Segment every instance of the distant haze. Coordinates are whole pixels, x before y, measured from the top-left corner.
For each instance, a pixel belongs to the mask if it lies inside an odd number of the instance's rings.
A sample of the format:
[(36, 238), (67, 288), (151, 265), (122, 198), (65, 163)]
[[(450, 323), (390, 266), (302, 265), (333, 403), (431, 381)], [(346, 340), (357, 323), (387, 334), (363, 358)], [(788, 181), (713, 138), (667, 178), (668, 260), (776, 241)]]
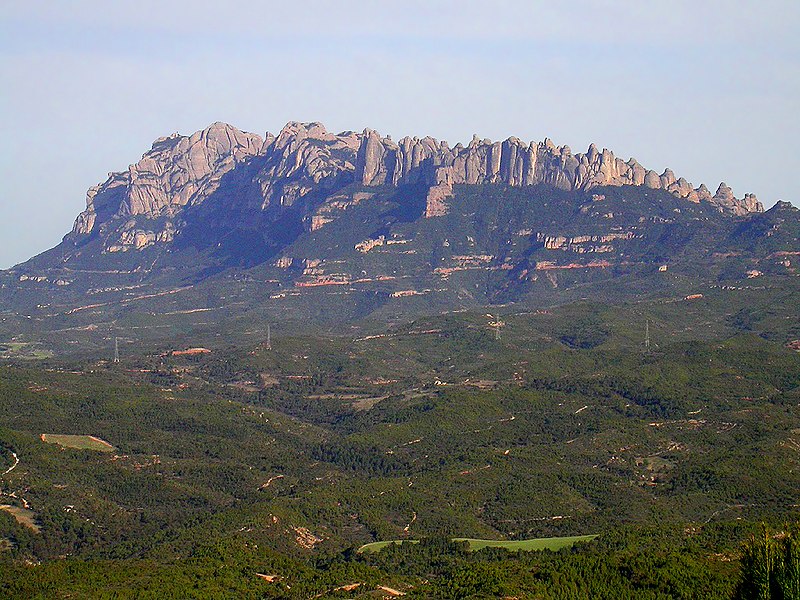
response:
[(592, 141), (660, 173), (667, 166), (696, 185), (705, 182), (712, 191), (724, 180), (738, 197), (752, 191), (769, 207), (780, 198), (799, 204), (796, 147), (800, 138), (800, 4), (789, 1), (630, 2), (606, 0), (563, 3), (524, 1), (472, 2), (466, 1), (344, 2), (172, 2), (140, 0), (133, 2), (5, 2), (0, 9), (0, 119), (0, 268), (7, 268), (57, 244), (85, 205), (85, 189), (137, 160), (156, 138), (177, 131), (186, 135), (218, 120), (263, 135), (266, 130), (276, 132), (289, 120), (322, 121), (330, 131), (374, 129), (397, 138), (409, 134), (468, 143), (473, 133), (490, 138), (551, 139), (583, 152)]

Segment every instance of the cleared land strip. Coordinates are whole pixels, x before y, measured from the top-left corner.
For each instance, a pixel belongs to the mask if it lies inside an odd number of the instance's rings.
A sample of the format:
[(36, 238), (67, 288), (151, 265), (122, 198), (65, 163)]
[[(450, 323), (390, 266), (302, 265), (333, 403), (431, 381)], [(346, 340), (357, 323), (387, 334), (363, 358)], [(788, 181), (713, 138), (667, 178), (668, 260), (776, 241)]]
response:
[(42, 433), (40, 437), (43, 442), (47, 443), (56, 444), (64, 448), (82, 449), (99, 451), (104, 452), (110, 452), (115, 450), (114, 446), (99, 437), (88, 435), (46, 434)]

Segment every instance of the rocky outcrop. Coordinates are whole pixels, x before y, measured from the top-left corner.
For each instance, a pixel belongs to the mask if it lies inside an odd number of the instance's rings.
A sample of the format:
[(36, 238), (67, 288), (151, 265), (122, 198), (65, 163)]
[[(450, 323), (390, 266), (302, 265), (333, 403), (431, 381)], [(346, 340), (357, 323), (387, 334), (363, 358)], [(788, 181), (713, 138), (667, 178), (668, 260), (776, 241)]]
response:
[(736, 199), (731, 189), (724, 182), (719, 185), (718, 190), (711, 199), (711, 202), (724, 209), (737, 215), (744, 215), (751, 212), (763, 212), (763, 207), (754, 194), (745, 194), (743, 199)]
[(136, 219), (131, 219), (122, 227), (116, 244), (109, 244), (106, 248), (107, 252), (116, 252), (132, 250), (141, 250), (156, 243), (165, 244), (173, 241), (175, 233), (175, 229), (173, 223), (169, 221), (161, 225), (157, 231), (141, 229), (137, 227)]
[(695, 202), (709, 202), (725, 212), (740, 215), (764, 210), (755, 196), (749, 193), (742, 199), (736, 199), (724, 182), (713, 197), (703, 184), (696, 189), (683, 178), (679, 178), (668, 168), (661, 174), (644, 168), (634, 159), (622, 160), (606, 149), (600, 151), (593, 143), (585, 153), (573, 154), (568, 146), (557, 147), (551, 140), (527, 144), (512, 136), (501, 143), (475, 137), (466, 147), (459, 144), (450, 149), (446, 143), (430, 138), (403, 138), (396, 144), (389, 138), (383, 138), (368, 128), (362, 135), (356, 166), (355, 181), (368, 186), (422, 182), (431, 186), (426, 217), (444, 214), (442, 200), (449, 195), (454, 184), (469, 184), (502, 183), (512, 186), (523, 186), (543, 183), (567, 190), (587, 190), (600, 186), (633, 185), (665, 190), (680, 198)]
[(514, 186), (547, 184), (566, 190), (588, 190), (600, 186), (632, 185), (665, 190), (686, 201), (709, 203), (723, 212), (740, 215), (764, 210), (752, 193), (739, 200), (723, 182), (713, 196), (703, 184), (696, 188), (667, 168), (661, 175), (640, 165), (635, 159), (623, 160), (592, 144), (585, 153), (573, 154), (568, 146), (557, 146), (550, 140), (526, 143), (514, 137), (498, 143), (475, 136), (466, 146), (458, 144), (454, 147), (430, 137), (403, 137), (398, 143), (367, 128), (360, 134), (350, 132), (331, 134), (319, 123), (290, 122), (276, 135), (268, 134), (263, 138), (219, 122), (189, 136), (174, 135), (156, 140), (141, 160), (124, 171), (110, 174), (106, 182), (88, 189), (86, 210), (77, 217), (69, 239), (78, 240), (93, 233), (103, 233), (106, 251), (137, 249), (170, 242), (180, 233), (182, 212), (186, 207), (200, 205), (220, 190), (221, 203), (236, 202), (241, 210), (230, 217), (235, 221), (269, 210), (279, 212), (304, 200), (300, 208), (311, 231), (318, 229), (333, 219), (333, 198), (356, 198), (344, 188), (353, 182), (368, 187), (419, 184), (427, 187), (425, 216), (431, 218), (446, 214), (453, 195), (453, 186), (498, 183)]
[[(352, 181), (360, 136), (350, 132), (332, 136), (320, 123), (291, 123), (286, 125), (277, 136), (267, 133), (265, 138), (219, 123), (187, 137), (178, 135), (158, 139), (140, 161), (123, 172), (111, 173), (105, 183), (91, 187), (87, 194), (87, 208), (77, 218), (69, 238), (76, 239), (107, 228), (105, 250), (111, 252), (146, 248), (150, 245), (171, 242), (176, 232), (173, 222), (179, 226), (181, 212), (185, 207), (200, 205), (223, 185), (232, 188), (225, 196), (241, 195), (242, 204), (256, 211), (272, 207), (290, 206), (311, 191), (333, 190)], [(235, 170), (246, 162), (250, 163), (244, 184), (233, 178)], [(130, 218), (147, 220), (147, 228), (134, 233)], [(232, 183), (225, 183), (223, 178), (230, 174)]]
[(289, 122), (276, 137), (268, 134), (261, 151), (263, 165), (255, 178), (260, 191), (261, 208), (265, 208), (271, 205), (289, 206), (312, 191), (333, 190), (352, 181), (355, 168), (356, 154), (361, 144), (360, 136), (352, 132), (347, 132), (337, 135), (329, 134), (321, 124)]
[(126, 217), (139, 215), (152, 219), (165, 215), (172, 216), (188, 204), (200, 202), (218, 187), (222, 176), (244, 160), (257, 155), (264, 143), (260, 136), (243, 132), (227, 124), (215, 123), (206, 129), (189, 136), (181, 136), (177, 134), (156, 140), (149, 151), (125, 172), (111, 173), (105, 183), (90, 188), (87, 194), (87, 209), (76, 218), (73, 234), (88, 234), (110, 217)]
[(425, 217), (428, 218), (445, 215), (449, 211), (445, 200), (453, 195), (452, 190), (452, 186), (448, 184), (439, 184), (430, 187), (426, 196), (426, 204)]
[(546, 250), (558, 250), (569, 251), (582, 254), (587, 253), (599, 253), (612, 252), (614, 249), (614, 243), (619, 240), (630, 240), (636, 238), (637, 234), (631, 231), (626, 232), (614, 232), (601, 235), (583, 235), (577, 236), (549, 235), (541, 232), (536, 234), (536, 240), (541, 243)]

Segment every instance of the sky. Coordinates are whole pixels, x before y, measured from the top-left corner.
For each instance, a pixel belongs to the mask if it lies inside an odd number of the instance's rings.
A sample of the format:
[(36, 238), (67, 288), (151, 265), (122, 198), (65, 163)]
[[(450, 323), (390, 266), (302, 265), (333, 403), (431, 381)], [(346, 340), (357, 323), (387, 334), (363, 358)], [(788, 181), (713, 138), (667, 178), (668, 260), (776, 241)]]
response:
[(254, 133), (277, 132), (288, 121), (320, 121), (332, 132), (373, 128), (396, 139), (406, 135), (431, 135), (451, 143), (468, 142), (474, 133), (493, 139), (551, 140), (582, 152), (593, 142), (661, 173), (666, 166), (696, 185), (704, 182), (713, 191), (724, 180), (738, 197), (752, 191), (769, 207), (781, 198), (800, 206), (797, 145), (800, 138), (800, 4), (796, 0), (682, 1), (574, 0), (568, 3), (532, 0), (291, 1), (24, 1), (0, 0), (0, 268), (7, 268), (58, 244), (84, 206), (86, 189), (138, 160), (156, 138), (175, 132), (189, 134), (219, 120)]

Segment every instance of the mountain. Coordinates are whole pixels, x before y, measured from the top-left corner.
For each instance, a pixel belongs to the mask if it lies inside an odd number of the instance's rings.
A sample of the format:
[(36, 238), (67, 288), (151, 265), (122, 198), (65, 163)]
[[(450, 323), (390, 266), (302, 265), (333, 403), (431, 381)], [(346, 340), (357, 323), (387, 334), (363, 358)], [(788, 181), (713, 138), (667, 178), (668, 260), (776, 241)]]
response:
[[(332, 136), (320, 123), (288, 123), (277, 137), (268, 133), (265, 138), (242, 132), (227, 124), (217, 123), (189, 137), (177, 135), (158, 139), (140, 161), (126, 172), (112, 173), (105, 182), (88, 190), (86, 210), (77, 217), (70, 239), (76, 243), (94, 233), (107, 236), (104, 251), (116, 252), (174, 240), (175, 222), (185, 208), (202, 205), (221, 189), (236, 216), (254, 216), (266, 212), (284, 213), (286, 209), (306, 199), (306, 219), (312, 230), (330, 220), (313, 212), (315, 199), (331, 195), (352, 183), (369, 187), (420, 184), (427, 188), (425, 217), (441, 216), (449, 210), (445, 199), (453, 196), (453, 185), (505, 184), (514, 187), (548, 184), (563, 190), (586, 190), (605, 185), (632, 185), (664, 190), (694, 203), (708, 202), (721, 210), (740, 215), (764, 209), (751, 193), (739, 201), (723, 182), (713, 196), (703, 184), (695, 190), (684, 178), (677, 179), (668, 168), (661, 176), (630, 159), (627, 163), (592, 144), (586, 154), (573, 155), (568, 146), (556, 147), (550, 140), (526, 145), (515, 137), (499, 143), (474, 138), (466, 148), (460, 144), (453, 148), (432, 138), (404, 138), (397, 144), (367, 128), (361, 135), (348, 132)], [(137, 216), (151, 221), (164, 220), (154, 231), (136, 227)]]
[(783, 203), (766, 212), (752, 193), (738, 199), (723, 182), (713, 195), (704, 184), (696, 187), (666, 169), (661, 175), (592, 145), (582, 154), (548, 141), (527, 144), (513, 137), (501, 142), (477, 139), (453, 147), (429, 137), (392, 140), (371, 130), (330, 134), (321, 124), (290, 122), (276, 135), (258, 136), (219, 122), (189, 136), (174, 135), (156, 140), (140, 161), (88, 190), (86, 207), (60, 245), (0, 275), (0, 309), (4, 310), (3, 334), (131, 324), (144, 313), (153, 317), (142, 327), (171, 325), (168, 315), (201, 315), (192, 323), (242, 318), (316, 324), (364, 320), (392, 321), (398, 317), (512, 302), (545, 305), (591, 296), (614, 299), (643, 295), (691, 292), (698, 285), (748, 277), (754, 273), (783, 276), (795, 274), (791, 257), (775, 260), (776, 253), (798, 253), (798, 211)]

